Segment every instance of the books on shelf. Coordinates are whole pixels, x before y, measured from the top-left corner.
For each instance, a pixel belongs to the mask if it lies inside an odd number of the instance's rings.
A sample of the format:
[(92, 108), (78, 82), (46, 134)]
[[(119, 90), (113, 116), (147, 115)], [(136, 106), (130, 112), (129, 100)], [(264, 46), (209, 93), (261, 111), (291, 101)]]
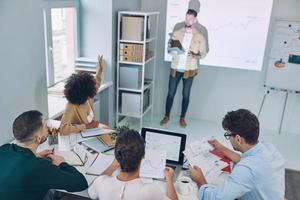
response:
[[(126, 42), (122, 42), (120, 43), (119, 56), (119, 60), (122, 62), (131, 62), (142, 63), (143, 61), (143, 55), (144, 45), (140, 44), (135, 44)], [(145, 59), (146, 61), (154, 56), (154, 52), (150, 50), (148, 45), (146, 45), (145, 55)]]

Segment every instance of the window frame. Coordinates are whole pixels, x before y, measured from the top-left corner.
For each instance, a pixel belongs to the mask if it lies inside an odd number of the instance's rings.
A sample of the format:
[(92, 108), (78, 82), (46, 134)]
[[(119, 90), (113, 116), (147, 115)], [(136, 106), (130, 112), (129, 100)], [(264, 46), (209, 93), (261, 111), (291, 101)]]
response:
[(43, 12), (44, 22), (44, 28), (45, 46), (46, 62), (47, 84), (47, 88), (51, 87), (60, 82), (64, 81), (66, 80), (62, 80), (60, 81), (55, 83), (54, 68), (53, 48), (52, 31), (51, 9), (58, 8), (74, 8), (76, 11), (76, 20), (74, 25), (75, 29), (76, 30), (74, 34), (75, 36), (75, 57), (79, 57), (80, 53), (80, 28), (79, 30), (80, 19), (79, 17), (80, 13), (79, 4), (80, 6), (79, 0), (44, 0), (44, 8)]

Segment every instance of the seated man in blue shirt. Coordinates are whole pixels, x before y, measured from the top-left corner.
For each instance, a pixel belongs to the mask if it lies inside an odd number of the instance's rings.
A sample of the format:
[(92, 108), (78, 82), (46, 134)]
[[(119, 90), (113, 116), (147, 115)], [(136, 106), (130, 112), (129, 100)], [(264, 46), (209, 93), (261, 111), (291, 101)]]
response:
[(229, 140), (232, 145), (234, 150), (241, 152), (241, 155), (227, 148), (214, 139), (209, 141), (212, 146), (222, 152), (235, 163), (235, 165), (231, 173), (223, 185), (219, 186), (208, 185), (200, 168), (196, 166), (190, 166), (190, 173), (191, 177), (197, 184), (200, 189), (199, 192), (199, 196), (200, 200), (232, 200), (236, 199), (247, 200), (284, 200), (285, 182), (284, 176), (285, 178), (284, 160), (280, 154), (273, 145), (259, 142), (258, 140), (259, 134), (259, 122), (256, 116), (249, 111), (244, 109), (230, 112), (223, 119), (222, 125), (226, 132), (224, 136)]

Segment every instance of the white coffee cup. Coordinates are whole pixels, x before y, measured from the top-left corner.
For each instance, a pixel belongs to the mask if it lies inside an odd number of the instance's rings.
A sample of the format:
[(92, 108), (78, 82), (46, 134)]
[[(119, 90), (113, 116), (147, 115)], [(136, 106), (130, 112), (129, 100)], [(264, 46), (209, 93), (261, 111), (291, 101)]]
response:
[(180, 177), (176, 182), (176, 186), (177, 192), (181, 195), (185, 195), (183, 196), (190, 195), (193, 190), (194, 187), (193, 187), (191, 178), (184, 176)]

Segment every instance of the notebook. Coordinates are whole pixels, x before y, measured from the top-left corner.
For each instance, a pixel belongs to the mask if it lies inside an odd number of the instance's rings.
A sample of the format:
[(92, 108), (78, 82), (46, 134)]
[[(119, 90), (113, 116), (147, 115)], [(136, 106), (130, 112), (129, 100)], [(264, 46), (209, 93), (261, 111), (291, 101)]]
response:
[(114, 131), (110, 129), (98, 128), (94, 128), (92, 129), (88, 129), (81, 131), (81, 136), (84, 138), (93, 137), (105, 134), (109, 134), (113, 132)]
[(84, 166), (88, 159), (88, 155), (87, 157), (88, 152), (84, 149), (83, 148), (78, 146), (79, 147), (73, 147), (75, 148), (69, 151), (59, 151), (55, 152), (55, 155), (58, 155), (64, 157), (66, 163), (73, 166)]
[(113, 161), (115, 157), (113, 156), (115, 155), (111, 155), (99, 154), (88, 170), (86, 172), (87, 175), (91, 175), (98, 176), (106, 169), (109, 167), (109, 166)]
[(184, 54), (185, 52), (185, 51), (182, 46), (181, 42), (178, 40), (170, 40), (169, 46), (168, 49), (169, 54), (171, 52), (176, 52), (178, 54)]
[(102, 143), (99, 139), (98, 137), (94, 137), (96, 138), (91, 138), (85, 141), (81, 142), (81, 144), (99, 153), (103, 153), (108, 151), (114, 148), (114, 146), (107, 146), (107, 145)]

